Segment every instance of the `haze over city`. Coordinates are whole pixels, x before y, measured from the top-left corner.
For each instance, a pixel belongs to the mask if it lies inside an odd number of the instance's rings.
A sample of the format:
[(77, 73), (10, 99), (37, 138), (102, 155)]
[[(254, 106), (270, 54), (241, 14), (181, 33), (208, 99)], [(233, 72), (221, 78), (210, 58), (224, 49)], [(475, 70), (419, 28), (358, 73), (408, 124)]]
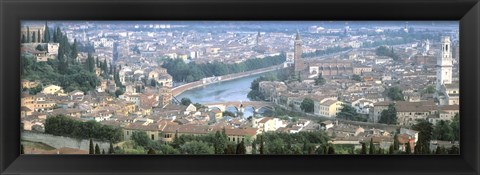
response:
[(459, 23), (455, 21), (22, 21), (20, 34), (21, 48), (21, 89), (22, 153), (27, 154), (317, 154), (459, 154), (459, 139)]

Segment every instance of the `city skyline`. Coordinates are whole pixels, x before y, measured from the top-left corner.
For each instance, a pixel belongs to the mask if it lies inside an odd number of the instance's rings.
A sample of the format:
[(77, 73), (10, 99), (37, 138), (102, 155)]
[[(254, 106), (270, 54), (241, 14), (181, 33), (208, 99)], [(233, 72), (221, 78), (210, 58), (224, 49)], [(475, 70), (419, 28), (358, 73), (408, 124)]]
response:
[[(121, 154), (433, 154), (459, 154), (459, 60), (458, 21), (195, 21), (23, 21), (21, 30), (22, 88), (22, 145), (26, 145), (26, 154), (97, 154), (102, 152)], [(84, 127), (85, 132), (64, 126)], [(68, 141), (58, 144), (59, 136)]]

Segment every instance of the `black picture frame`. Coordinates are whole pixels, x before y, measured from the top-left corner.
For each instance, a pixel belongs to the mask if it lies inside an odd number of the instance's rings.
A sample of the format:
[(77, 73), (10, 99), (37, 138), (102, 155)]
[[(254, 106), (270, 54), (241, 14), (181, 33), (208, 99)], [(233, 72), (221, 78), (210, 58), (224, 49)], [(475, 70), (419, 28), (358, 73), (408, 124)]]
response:
[[(1, 0), (0, 5), (1, 38), (0, 81), (0, 174), (358, 174), (479, 174), (480, 170), (479, 118), (480, 108), (479, 99), (480, 71), (479, 56), (480, 44), (480, 3), (476, 0), (162, 0), (158, 1), (146, 0), (84, 0)], [(461, 138), (461, 155), (359, 156), (337, 155), (309, 156), (263, 156), (259, 155), (227, 156), (212, 155), (170, 156), (111, 155), (95, 156), (67, 155), (20, 155), (20, 80), (19, 65), (20, 52), (20, 20), (413, 20), (460, 20), (460, 60)]]

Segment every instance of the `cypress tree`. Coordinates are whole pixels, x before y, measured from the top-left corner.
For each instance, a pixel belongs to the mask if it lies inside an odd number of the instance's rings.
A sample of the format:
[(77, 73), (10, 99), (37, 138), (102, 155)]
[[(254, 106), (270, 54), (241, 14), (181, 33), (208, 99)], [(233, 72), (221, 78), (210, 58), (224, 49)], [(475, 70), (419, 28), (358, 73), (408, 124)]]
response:
[(389, 150), (389, 154), (394, 154), (394, 145), (390, 145)]
[(409, 142), (407, 142), (406, 149), (406, 154), (412, 154), (411, 146)]
[(27, 37), (26, 35), (27, 39), (26, 42), (29, 43), (30, 43), (31, 38), (30, 37), (30, 33), (29, 26), (27, 26)]
[(96, 60), (96, 67), (99, 68), (100, 67), (100, 63), (97, 55)]
[(90, 139), (89, 148), (89, 154), (94, 154), (94, 148), (92, 139)]
[(103, 148), (102, 150), (102, 154), (105, 154), (105, 150)]
[(86, 66), (88, 71), (92, 73), (96, 72), (95, 71), (95, 67), (94, 63), (95, 64), (92, 56), (90, 52), (89, 52), (87, 57)]
[(22, 143), (20, 149), (20, 154), (25, 154), (24, 149), (24, 145)]
[(71, 46), (71, 50), (70, 55), (71, 59), (75, 61), (76, 60), (78, 56), (78, 52), (77, 48), (78, 44), (76, 39), (74, 39), (74, 41), (72, 45)]
[(244, 144), (244, 141), (241, 141), (241, 142), (237, 144), (236, 153), (237, 154), (246, 154), (246, 148)]
[(328, 154), (335, 154), (335, 150), (333, 146), (330, 145), (328, 148)]
[(382, 148), (378, 148), (378, 150), (377, 154), (381, 154), (379, 155), (384, 154), (384, 150)]
[(152, 155), (156, 154), (155, 150), (154, 150), (151, 148), (150, 148), (147, 153), (148, 154)]
[(366, 146), (365, 142), (362, 142), (361, 154), (367, 154)]
[(113, 145), (110, 141), (110, 145), (108, 150), (108, 154), (114, 154), (114, 150)]
[(259, 149), (260, 154), (264, 154), (264, 150), (265, 148), (264, 147), (263, 136), (260, 135), (260, 151)]
[(24, 34), (22, 34), (21, 39), (21, 43), (26, 43), (27, 42)]
[(32, 36), (32, 43), (36, 43), (36, 33), (37, 32), (33, 31)]
[(396, 150), (400, 149), (399, 148), (398, 135), (399, 134), (395, 134), (394, 139), (393, 149)]
[(100, 154), (100, 149), (98, 144), (95, 144), (95, 151), (94, 149), (95, 153), (96, 154)]
[(37, 34), (38, 35), (37, 38), (37, 42), (43, 42), (41, 40), (40, 29), (38, 29)]
[(54, 38), (54, 42), (56, 43), (60, 43), (62, 39), (62, 33), (60, 27), (57, 27)]
[(373, 137), (370, 142), (369, 153), (370, 154), (375, 154), (375, 147), (373, 143)]
[(255, 141), (253, 141), (252, 144), (252, 154), (256, 154), (257, 150)]
[(303, 144), (303, 148), (302, 151), (303, 149), (303, 154), (308, 154), (308, 146), (306, 141), (305, 140)]
[(107, 79), (108, 79), (108, 68), (106, 59), (104, 59), (104, 61), (102, 65), (103, 66), (102, 69), (104, 74), (104, 78)]
[(47, 22), (45, 22), (45, 28), (43, 42), (45, 43), (49, 43), (50, 39), (50, 30), (48, 26)]

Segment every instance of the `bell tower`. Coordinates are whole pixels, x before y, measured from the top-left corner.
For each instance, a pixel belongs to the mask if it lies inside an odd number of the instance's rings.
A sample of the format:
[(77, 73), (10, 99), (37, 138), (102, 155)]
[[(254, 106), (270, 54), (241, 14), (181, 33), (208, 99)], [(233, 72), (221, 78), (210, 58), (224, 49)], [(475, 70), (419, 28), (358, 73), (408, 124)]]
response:
[(441, 52), (440, 56), (437, 59), (437, 68), (436, 72), (437, 80), (436, 84), (437, 84), (436, 88), (437, 92), (441, 91), (441, 89), (442, 85), (447, 84), (451, 84), (452, 82), (452, 55), (451, 48), (450, 37), (446, 36), (442, 37)]
[(306, 69), (303, 67), (305, 66), (303, 61), (301, 57), (302, 55), (302, 42), (299, 35), (298, 31), (297, 30), (296, 37), (294, 43), (294, 73), (296, 74), (298, 74)]

